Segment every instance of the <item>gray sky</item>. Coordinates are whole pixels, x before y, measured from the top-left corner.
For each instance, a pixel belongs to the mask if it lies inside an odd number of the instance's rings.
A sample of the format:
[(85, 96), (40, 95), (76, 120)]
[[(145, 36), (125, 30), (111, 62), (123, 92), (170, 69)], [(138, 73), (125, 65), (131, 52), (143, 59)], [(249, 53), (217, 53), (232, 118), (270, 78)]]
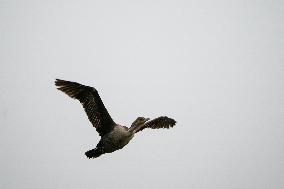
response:
[[(123, 1), (108, 0), (102, 1), (40, 1), (0, 0), (0, 78), (0, 130), (0, 188), (50, 188), (54, 189), (71, 188), (162, 188), (223, 189), (268, 188), (279, 189), (284, 188), (284, 84), (284, 24), (284, 3), (280, 0), (259, 1), (255, 0), (243, 1), (200, 0), (196, 1), (165, 0)], [(85, 157), (84, 152), (94, 147), (99, 140), (99, 136), (89, 122), (80, 104), (57, 90), (54, 85), (55, 78), (70, 80), (96, 87), (114, 120), (118, 123), (129, 126), (137, 116), (154, 117), (165, 115), (175, 118), (178, 122), (176, 127), (170, 130), (146, 130), (140, 133), (123, 149), (114, 153), (104, 155), (97, 159), (89, 160)]]

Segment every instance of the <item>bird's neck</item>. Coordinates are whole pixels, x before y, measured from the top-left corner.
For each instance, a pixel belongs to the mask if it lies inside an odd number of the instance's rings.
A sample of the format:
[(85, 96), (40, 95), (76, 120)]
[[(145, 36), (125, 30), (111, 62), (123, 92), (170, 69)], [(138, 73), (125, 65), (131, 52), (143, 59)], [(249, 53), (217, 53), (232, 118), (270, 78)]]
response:
[(139, 131), (139, 128), (143, 125), (140, 125), (132, 124), (130, 128), (129, 127), (128, 132), (135, 133), (138, 129)]

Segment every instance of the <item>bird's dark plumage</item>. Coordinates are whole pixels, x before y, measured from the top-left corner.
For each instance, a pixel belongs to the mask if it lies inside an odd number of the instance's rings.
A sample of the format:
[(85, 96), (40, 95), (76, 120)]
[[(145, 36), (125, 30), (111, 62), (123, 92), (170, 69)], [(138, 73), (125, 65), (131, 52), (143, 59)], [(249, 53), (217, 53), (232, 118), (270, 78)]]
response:
[(78, 83), (58, 79), (55, 81), (55, 85), (58, 86), (58, 90), (62, 91), (72, 98), (77, 99), (80, 101), (88, 117), (88, 118), (92, 124), (96, 129), (100, 136), (102, 136), (107, 133), (111, 131), (115, 125), (115, 123), (112, 119), (104, 105), (96, 89), (92, 87), (82, 85)]
[(163, 128), (167, 128), (167, 129), (174, 126), (176, 123), (175, 119), (169, 118), (166, 116), (162, 116), (160, 117), (159, 117), (147, 122), (140, 127), (136, 132), (136, 133), (143, 130), (143, 129), (147, 128), (156, 129)]
[(97, 131), (101, 137), (101, 139), (95, 148), (86, 152), (85, 155), (89, 158), (96, 158), (105, 153), (109, 153), (113, 152), (122, 148), (129, 143), (129, 141), (133, 138), (134, 134), (146, 128), (158, 129), (159, 128), (168, 128), (172, 127), (177, 123), (174, 119), (163, 116), (156, 118), (148, 122), (149, 118), (139, 117), (133, 122), (130, 128), (116, 124), (113, 120), (109, 114), (102, 101), (96, 89), (92, 87), (87, 86), (74, 82), (56, 79), (55, 84), (58, 90), (62, 91), (70, 97), (79, 100), (83, 107), (90, 121)]

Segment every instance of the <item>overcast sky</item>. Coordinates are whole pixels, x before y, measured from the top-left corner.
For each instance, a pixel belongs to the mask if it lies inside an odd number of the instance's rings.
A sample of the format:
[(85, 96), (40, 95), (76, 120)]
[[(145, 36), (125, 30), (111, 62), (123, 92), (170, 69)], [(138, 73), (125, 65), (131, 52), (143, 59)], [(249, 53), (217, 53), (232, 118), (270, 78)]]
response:
[[(170, 0), (145, 0), (141, 1), (125, 0), (84, 1), (54, 0), (44, 1), (0, 0), (0, 150), (0, 188), (11, 189), (49, 188), (56, 189), (100, 188), (143, 189), (156, 188), (171, 189), (175, 188), (208, 189), (284, 189), (284, 25), (284, 0), (248, 0), (222, 1), (200, 0), (192, 1)], [(127, 126), (138, 116), (154, 118), (164, 114), (177, 120), (177, 126), (169, 130), (144, 130), (136, 135), (126, 147), (119, 151), (90, 160), (85, 157), (84, 152), (95, 147), (100, 138), (88, 120), (79, 102), (72, 99), (57, 90), (54, 85), (55, 78), (59, 78), (79, 82), (96, 88), (115, 122)]]

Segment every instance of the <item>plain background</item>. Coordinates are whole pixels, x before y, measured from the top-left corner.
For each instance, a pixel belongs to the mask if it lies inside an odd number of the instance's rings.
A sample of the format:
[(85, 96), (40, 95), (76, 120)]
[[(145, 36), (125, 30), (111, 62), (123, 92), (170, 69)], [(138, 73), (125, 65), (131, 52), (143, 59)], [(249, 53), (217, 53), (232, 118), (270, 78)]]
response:
[[(0, 87), (0, 150), (0, 188), (50, 188), (54, 189), (69, 188), (162, 188), (166, 189), (179, 188), (206, 189), (284, 189), (284, 52), (284, 0), (252, 0), (218, 1), (204, 0), (192, 1), (168, 0), (118, 1), (114, 0), (94, 1), (40, 1), (0, 0), (0, 7), (0, 56)], [(57, 90), (54, 85), (55, 78), (70, 80), (96, 87), (114, 120), (118, 123), (128, 126), (138, 116), (154, 118), (164, 114), (177, 119), (177, 126), (169, 130), (145, 130), (137, 135), (124, 149), (90, 161), (85, 157), (84, 152), (94, 147), (99, 140), (99, 136), (89, 122), (80, 104)]]

